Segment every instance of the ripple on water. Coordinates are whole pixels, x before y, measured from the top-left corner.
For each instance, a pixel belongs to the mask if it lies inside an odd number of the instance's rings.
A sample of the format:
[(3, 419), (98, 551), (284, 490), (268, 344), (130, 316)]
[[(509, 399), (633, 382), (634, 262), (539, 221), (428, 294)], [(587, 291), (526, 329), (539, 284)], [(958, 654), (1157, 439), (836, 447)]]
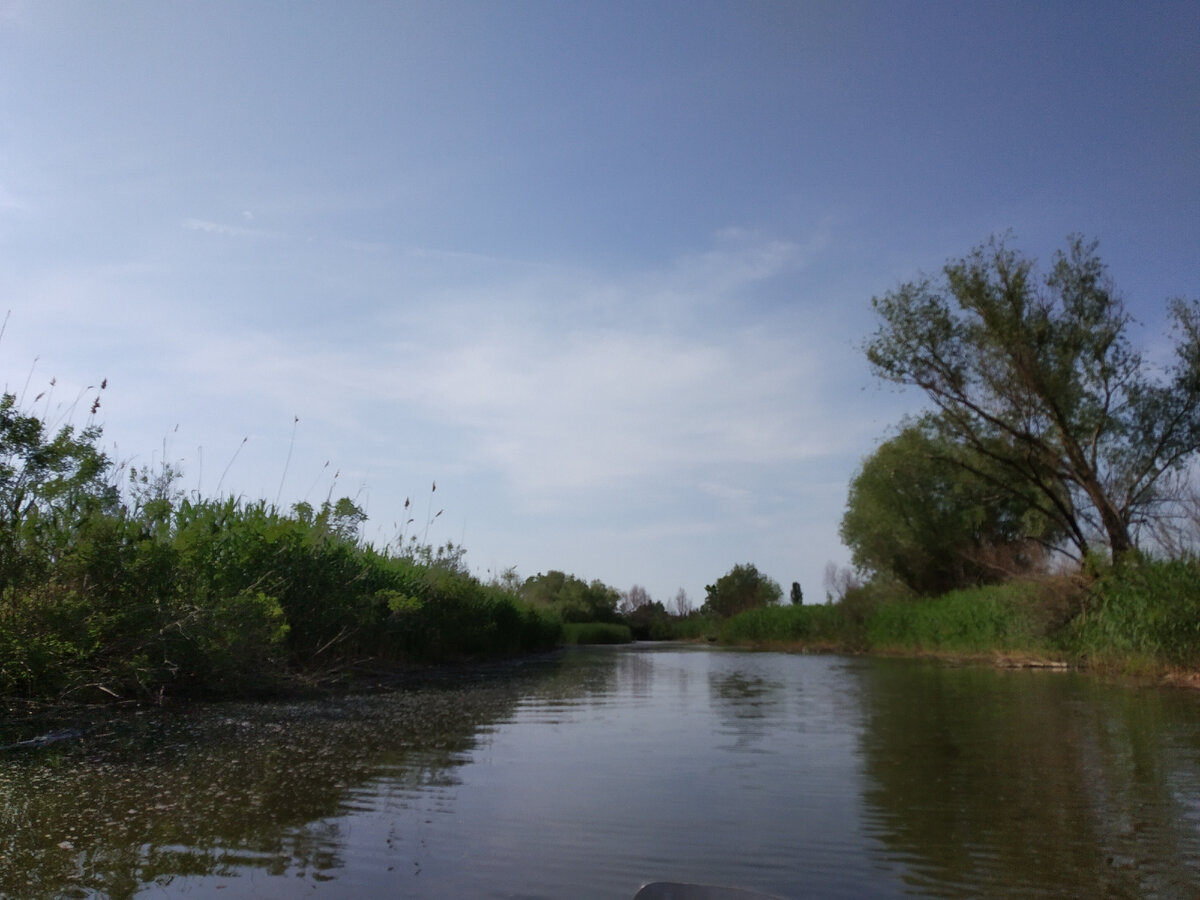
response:
[(633, 648), (561, 655), (553, 665), (427, 682), (396, 693), (312, 703), (228, 704), (112, 721), (105, 734), (33, 757), (0, 758), (0, 896), (323, 897), (628, 897), (642, 881), (659, 879), (735, 883), (793, 897), (1000, 896), (1195, 896), (1197, 892), (1200, 715), (1196, 698), (1123, 689), (1062, 675), (1028, 677), (892, 661), (693, 650)]

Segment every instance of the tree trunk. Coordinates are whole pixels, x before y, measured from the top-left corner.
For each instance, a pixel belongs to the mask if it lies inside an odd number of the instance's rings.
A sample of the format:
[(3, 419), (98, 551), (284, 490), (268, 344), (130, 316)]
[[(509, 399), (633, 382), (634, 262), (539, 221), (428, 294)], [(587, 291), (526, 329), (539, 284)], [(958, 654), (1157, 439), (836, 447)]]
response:
[(1100, 515), (1108, 540), (1112, 560), (1115, 564), (1135, 548), (1126, 521), (1099, 484), (1093, 482), (1087, 485), (1087, 491)]

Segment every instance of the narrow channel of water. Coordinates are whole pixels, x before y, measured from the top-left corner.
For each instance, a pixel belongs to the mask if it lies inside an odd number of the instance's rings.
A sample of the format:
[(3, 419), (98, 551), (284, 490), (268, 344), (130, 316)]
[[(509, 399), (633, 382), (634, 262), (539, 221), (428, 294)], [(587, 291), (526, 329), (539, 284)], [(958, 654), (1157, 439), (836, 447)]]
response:
[(404, 690), (302, 703), (219, 704), (117, 717), (89, 728), (84, 737), (38, 750), (0, 753), (0, 897), (291, 898), (295, 897), (624, 898), (645, 881), (663, 879), (737, 884), (789, 897), (1194, 897), (1200, 894), (1200, 696), (1181, 690), (1127, 687), (1072, 673), (1007, 671), (906, 660), (772, 654), (643, 645), (576, 650), (517, 664), (437, 674)]

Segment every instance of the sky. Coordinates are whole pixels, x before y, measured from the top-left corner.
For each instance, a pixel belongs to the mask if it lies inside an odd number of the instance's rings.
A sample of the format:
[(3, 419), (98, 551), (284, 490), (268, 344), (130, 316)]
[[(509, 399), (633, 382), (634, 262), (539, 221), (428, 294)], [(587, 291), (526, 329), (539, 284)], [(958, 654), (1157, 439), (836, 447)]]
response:
[(184, 491), (290, 504), (350, 496), (370, 515), (363, 536), (380, 546), (402, 535), (464, 544), (469, 567), (484, 580), (514, 567), (522, 578), (555, 569), (626, 590), (636, 583), (670, 606), (679, 588), (699, 607), (707, 585), (741, 562), (820, 602), (826, 565), (850, 562), (837, 531), (855, 469), (923, 399), (874, 380), (861, 348), (876, 326), (870, 300), (1008, 231), (1012, 245), (1044, 262), (1075, 232), (1093, 238), (1138, 322), (1135, 341), (1162, 349), (1167, 298), (1200, 296), (1200, 4), (1185, 2), (801, 2), (674, 0), (542, 2), (79, 2), (0, 0), (0, 314), (0, 384), (53, 424), (84, 425), (101, 380), (102, 447), (127, 467), (177, 466)]

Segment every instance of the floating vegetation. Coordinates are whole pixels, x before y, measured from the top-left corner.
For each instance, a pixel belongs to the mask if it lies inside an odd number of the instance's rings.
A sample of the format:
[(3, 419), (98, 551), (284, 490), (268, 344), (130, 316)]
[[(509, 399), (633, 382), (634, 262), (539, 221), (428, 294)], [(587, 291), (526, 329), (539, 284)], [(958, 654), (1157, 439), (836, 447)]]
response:
[(145, 884), (188, 875), (217, 875), (249, 867), (275, 874), (325, 873), (341, 865), (336, 819), (350, 811), (427, 796), (456, 784), (454, 773), (491, 726), (511, 713), (524, 686), (557, 662), (552, 656), (535, 665), (494, 665), (481, 670), (455, 669), (414, 679), (405, 689), (384, 693), (346, 695), (324, 700), (215, 703), (109, 714), (78, 738), (54, 743), (37, 752), (0, 755), (0, 896), (8, 897), (131, 896)]

